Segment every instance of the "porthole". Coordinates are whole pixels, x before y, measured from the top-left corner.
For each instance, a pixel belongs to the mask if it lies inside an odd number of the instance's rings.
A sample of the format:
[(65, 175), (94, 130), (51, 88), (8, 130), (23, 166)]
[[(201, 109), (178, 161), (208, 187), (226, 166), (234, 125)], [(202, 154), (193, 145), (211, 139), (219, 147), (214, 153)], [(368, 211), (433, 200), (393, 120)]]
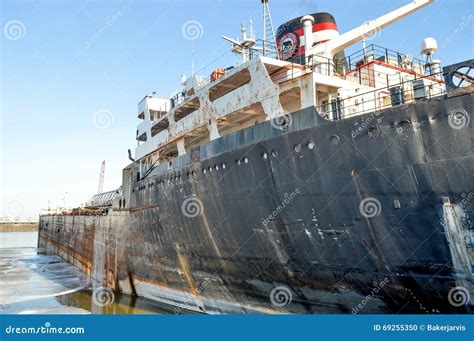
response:
[(222, 169), (225, 169), (226, 167), (225, 163), (222, 163), (221, 166)]
[(241, 164), (241, 160), (236, 160), (236, 164), (239, 165)]
[(212, 172), (212, 168), (210, 165), (208, 168), (209, 173), (210, 172)]
[(403, 120), (397, 124), (397, 131), (400, 133), (405, 133), (411, 130), (411, 128), (412, 124), (410, 120), (404, 119), (406, 120)]
[(249, 161), (250, 160), (246, 157), (243, 158), (244, 163), (248, 163)]
[(302, 149), (302, 148), (301, 144), (296, 144), (294, 147), (295, 152), (300, 153)]
[(193, 172), (191, 173), (193, 177), (197, 174), (196, 173), (195, 171), (191, 171)]
[(276, 158), (278, 155), (278, 151), (276, 150), (272, 150), (271, 155), (272, 153), (272, 156)]
[(311, 150), (313, 150), (315, 147), (315, 142), (311, 140), (307, 143), (307, 147)]
[(215, 167), (214, 167), (216, 171), (219, 170), (219, 165), (215, 165)]
[(189, 179), (190, 173), (190, 172), (187, 172), (187, 176)]
[(202, 171), (205, 175), (207, 172), (205, 168), (203, 168)]
[(262, 153), (262, 158), (264, 159), (268, 159), (268, 154), (265, 152)]
[(330, 138), (330, 143), (333, 145), (338, 145), (340, 141), (340, 139), (338, 135), (332, 135)]

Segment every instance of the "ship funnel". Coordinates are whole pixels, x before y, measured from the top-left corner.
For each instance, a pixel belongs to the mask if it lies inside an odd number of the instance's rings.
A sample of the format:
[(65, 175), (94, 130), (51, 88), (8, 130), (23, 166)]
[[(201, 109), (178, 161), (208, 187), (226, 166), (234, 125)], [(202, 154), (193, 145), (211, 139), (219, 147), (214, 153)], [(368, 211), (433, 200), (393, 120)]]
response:
[(334, 17), (328, 13), (320, 12), (293, 19), (279, 26), (276, 36), (278, 51), (280, 59), (293, 62), (304, 63), (305, 51), (312, 46), (329, 41), (339, 36), (339, 34)]

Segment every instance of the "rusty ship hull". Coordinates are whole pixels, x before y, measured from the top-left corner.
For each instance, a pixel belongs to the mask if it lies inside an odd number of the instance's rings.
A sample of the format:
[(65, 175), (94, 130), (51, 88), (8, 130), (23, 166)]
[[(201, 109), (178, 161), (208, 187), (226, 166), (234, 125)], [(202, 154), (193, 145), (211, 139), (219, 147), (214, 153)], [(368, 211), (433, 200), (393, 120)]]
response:
[[(339, 121), (325, 121), (313, 106), (290, 114), (291, 125), (284, 129), (276, 129), (267, 121), (209, 142), (172, 161), (154, 168), (146, 178), (137, 181), (137, 170), (133, 164), (124, 170), (123, 199), (104, 215), (44, 215), (40, 217), (39, 246), (75, 264), (91, 276), (97, 275), (96, 253), (101, 252), (103, 260), (98, 270), (107, 286), (115, 290), (141, 296), (183, 309), (209, 313), (472, 313), (472, 304), (453, 305), (449, 298), (451, 289), (461, 286), (472, 292), (473, 245), (471, 241), (474, 202), (470, 197), (474, 190), (472, 172), (474, 168), (472, 123), (458, 130), (449, 125), (449, 113), (463, 108), (472, 117), (473, 93), (466, 92), (455, 96), (429, 99)], [(370, 212), (361, 215), (361, 203), (370, 198), (381, 204)], [(281, 305), (273, 299), (274, 289), (286, 288), (287, 300)], [(183, 214), (184, 202), (190, 198), (199, 204), (187, 214)]]

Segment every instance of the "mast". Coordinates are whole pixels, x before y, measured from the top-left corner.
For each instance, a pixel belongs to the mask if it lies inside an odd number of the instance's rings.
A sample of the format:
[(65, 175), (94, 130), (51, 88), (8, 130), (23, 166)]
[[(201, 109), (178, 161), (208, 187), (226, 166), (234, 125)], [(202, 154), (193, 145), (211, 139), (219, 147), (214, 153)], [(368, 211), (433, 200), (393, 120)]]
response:
[(263, 27), (262, 36), (262, 40), (263, 54), (264, 56), (273, 54), (273, 52), (278, 60), (278, 54), (276, 50), (276, 41), (269, 7), (268, 0), (261, 0), (263, 7), (263, 18), (262, 23)]

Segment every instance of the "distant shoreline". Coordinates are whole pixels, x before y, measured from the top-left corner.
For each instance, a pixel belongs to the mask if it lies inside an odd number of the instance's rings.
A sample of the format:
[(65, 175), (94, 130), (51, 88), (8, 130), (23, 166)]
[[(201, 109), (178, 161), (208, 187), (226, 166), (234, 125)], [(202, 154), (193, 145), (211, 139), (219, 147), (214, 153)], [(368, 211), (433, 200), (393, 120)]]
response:
[(1, 222), (0, 225), (0, 232), (31, 232), (38, 231), (38, 222)]

